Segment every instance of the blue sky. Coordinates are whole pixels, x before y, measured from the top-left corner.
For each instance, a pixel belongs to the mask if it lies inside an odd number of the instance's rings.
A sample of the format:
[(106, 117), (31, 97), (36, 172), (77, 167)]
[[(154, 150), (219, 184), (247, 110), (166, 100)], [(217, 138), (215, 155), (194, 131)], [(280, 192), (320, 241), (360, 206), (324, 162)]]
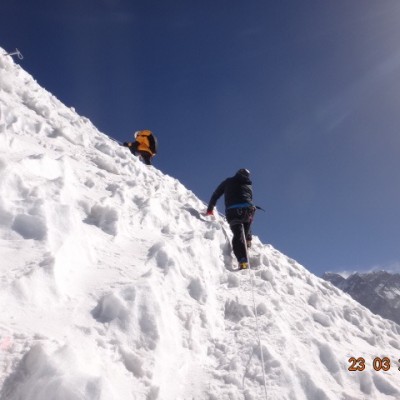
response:
[(152, 129), (158, 137), (160, 148), (154, 163), (157, 168), (179, 180), (206, 202), (220, 181), (242, 167), (251, 169), (256, 203), (266, 209), (266, 213), (258, 212), (253, 232), (318, 275), (325, 271), (364, 270), (374, 267), (400, 269), (400, 156), (400, 3), (396, 0), (216, 0), (212, 1), (166, 0), (68, 0), (56, 1), (2, 0), (0, 7), (0, 46), (9, 51), (17, 48), (25, 55), (20, 64), (44, 87), (66, 104), (91, 120), (102, 132), (121, 141), (129, 140), (137, 129)]

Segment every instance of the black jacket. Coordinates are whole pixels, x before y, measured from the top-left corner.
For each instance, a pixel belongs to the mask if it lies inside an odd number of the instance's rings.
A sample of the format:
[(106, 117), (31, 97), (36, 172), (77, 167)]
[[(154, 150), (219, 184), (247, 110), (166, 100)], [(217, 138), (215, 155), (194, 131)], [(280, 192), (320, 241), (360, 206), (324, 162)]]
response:
[(225, 208), (228, 208), (234, 205), (247, 203), (246, 204), (252, 205), (252, 184), (251, 180), (247, 177), (237, 173), (235, 176), (225, 179), (217, 188), (212, 195), (208, 207), (207, 211), (212, 211), (214, 208), (219, 198), (224, 194), (225, 204)]

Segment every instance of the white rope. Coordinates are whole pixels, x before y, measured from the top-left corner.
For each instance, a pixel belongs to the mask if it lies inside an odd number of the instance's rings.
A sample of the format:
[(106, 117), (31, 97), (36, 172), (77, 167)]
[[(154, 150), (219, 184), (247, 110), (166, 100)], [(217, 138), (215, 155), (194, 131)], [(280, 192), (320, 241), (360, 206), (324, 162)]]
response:
[(264, 386), (265, 396), (266, 400), (268, 399), (267, 394), (266, 377), (265, 373), (264, 360), (261, 341), (259, 325), (258, 316), (255, 300), (254, 289), (253, 272), (251, 269), (250, 260), (249, 258), (247, 244), (245, 236), (244, 228), (243, 224), (241, 224), (242, 230), (242, 237), (244, 242), (248, 264), (249, 274), (251, 283), (252, 297), (255, 316), (256, 324), (257, 337), (258, 339), (260, 352), (261, 356), (261, 360)]
[(17, 56), (21, 61), (23, 58), (23, 56), (20, 51), (16, 48), (17, 49), (13, 52), (7, 53), (4, 55), (8, 56), (6, 55), (10, 56), (17, 55)]

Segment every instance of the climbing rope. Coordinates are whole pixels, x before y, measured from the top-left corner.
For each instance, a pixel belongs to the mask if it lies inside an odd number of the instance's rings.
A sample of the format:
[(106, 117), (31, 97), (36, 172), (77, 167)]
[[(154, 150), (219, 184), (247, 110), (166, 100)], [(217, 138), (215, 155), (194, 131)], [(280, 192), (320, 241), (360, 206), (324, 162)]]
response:
[[(254, 288), (253, 272), (251, 269), (250, 260), (248, 252), (246, 237), (245, 236), (244, 225), (238, 221), (241, 224), (242, 238), (245, 248), (248, 265), (249, 273), (251, 284), (252, 298), (255, 317), (256, 323), (256, 329), (259, 347), (261, 357), (261, 361), (264, 387), (265, 400), (268, 400), (266, 380), (263, 351), (262, 348), (260, 332), (258, 316), (255, 299)], [(224, 233), (229, 242), (229, 238), (222, 224), (221, 225)], [(221, 214), (219, 215), (224, 218), (226, 218)]]
[(248, 253), (247, 243), (246, 241), (244, 228), (243, 224), (241, 224), (242, 230), (242, 238), (245, 246), (248, 263), (249, 274), (251, 283), (252, 296), (254, 312), (255, 316), (256, 324), (256, 329), (259, 346), (260, 353), (261, 355), (261, 359), (263, 378), (265, 395), (265, 399), (267, 400), (268, 399), (267, 395), (266, 376), (265, 374), (264, 359), (261, 341), (260, 331), (258, 317), (255, 300), (254, 289), (253, 271), (251, 269), (250, 261)]
[(5, 55), (12, 56), (17, 55), (17, 56), (21, 61), (23, 58), (23, 56), (20, 51), (16, 48), (17, 49), (13, 52), (10, 52), (3, 55)]

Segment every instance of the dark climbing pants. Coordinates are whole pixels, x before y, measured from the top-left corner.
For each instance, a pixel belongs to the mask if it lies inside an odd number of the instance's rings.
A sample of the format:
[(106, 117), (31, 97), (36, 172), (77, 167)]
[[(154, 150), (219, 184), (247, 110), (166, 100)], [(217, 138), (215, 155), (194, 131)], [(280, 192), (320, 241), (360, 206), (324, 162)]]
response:
[(238, 261), (243, 259), (247, 259), (246, 249), (246, 245), (242, 237), (242, 224), (244, 228), (245, 238), (246, 241), (251, 241), (252, 237), (251, 229), (251, 225), (253, 220), (254, 212), (254, 207), (247, 207), (245, 208), (235, 208), (226, 210), (226, 217), (231, 229), (233, 233), (233, 237), (232, 242), (233, 251)]
[(140, 151), (140, 150), (136, 152), (141, 155), (140, 156), (142, 159), (144, 164), (148, 165), (152, 165), (151, 162), (152, 155), (149, 152), (145, 151)]

